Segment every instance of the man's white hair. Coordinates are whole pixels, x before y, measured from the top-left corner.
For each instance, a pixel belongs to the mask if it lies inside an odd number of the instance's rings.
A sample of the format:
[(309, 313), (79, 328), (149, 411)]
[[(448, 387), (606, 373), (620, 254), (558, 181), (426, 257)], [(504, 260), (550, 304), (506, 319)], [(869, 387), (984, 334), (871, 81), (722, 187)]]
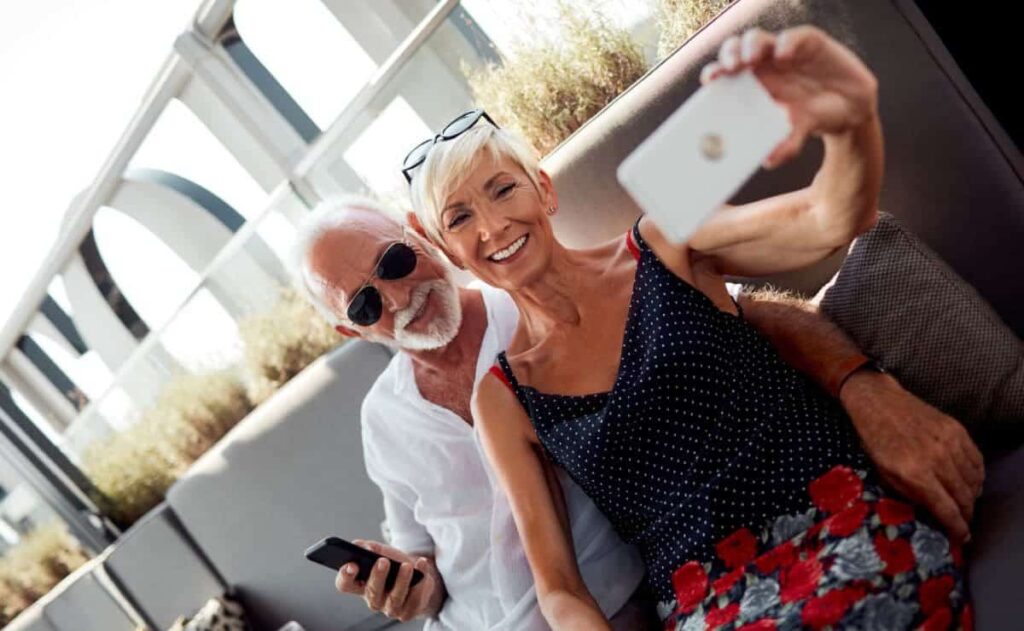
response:
[(413, 207), (419, 221), (429, 238), (437, 244), (442, 244), (441, 216), (448, 196), (463, 183), (479, 159), (485, 155), (497, 162), (507, 157), (524, 170), (536, 189), (540, 191), (539, 162), (534, 149), (518, 134), (484, 123), (480, 123), (455, 139), (437, 142), (430, 151), (424, 163), (412, 172), (411, 197)]
[(377, 213), (401, 226), (389, 209), (381, 203), (371, 198), (357, 195), (343, 195), (326, 200), (317, 205), (299, 224), (295, 241), (292, 247), (289, 265), (294, 284), (298, 292), (307, 299), (332, 326), (341, 325), (351, 327), (352, 325), (344, 315), (337, 313), (327, 299), (326, 292), (330, 289), (327, 282), (311, 269), (309, 256), (312, 249), (325, 233), (343, 226), (347, 218), (346, 211), (352, 209), (362, 209)]

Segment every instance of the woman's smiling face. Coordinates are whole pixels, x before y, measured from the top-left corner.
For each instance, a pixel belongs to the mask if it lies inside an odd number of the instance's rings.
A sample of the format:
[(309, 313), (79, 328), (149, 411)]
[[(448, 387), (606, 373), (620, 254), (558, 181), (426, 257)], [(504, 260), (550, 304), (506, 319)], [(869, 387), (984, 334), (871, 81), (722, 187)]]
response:
[(445, 200), (439, 223), (443, 248), (456, 265), (463, 267), (488, 284), (510, 290), (529, 284), (547, 269), (555, 241), (547, 210), (557, 206), (557, 198), (547, 174), (542, 171), (539, 176), (540, 188), (536, 187), (520, 165), (509, 157), (493, 160), (485, 152), (475, 162), (465, 179)]

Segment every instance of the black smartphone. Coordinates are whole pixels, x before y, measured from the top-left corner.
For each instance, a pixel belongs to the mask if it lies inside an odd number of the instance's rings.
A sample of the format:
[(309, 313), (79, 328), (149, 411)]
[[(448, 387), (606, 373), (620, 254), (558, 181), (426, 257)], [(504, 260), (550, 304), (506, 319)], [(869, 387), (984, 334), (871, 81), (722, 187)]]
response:
[[(359, 569), (356, 578), (361, 581), (367, 581), (374, 565), (382, 556), (337, 537), (332, 536), (326, 538), (311, 546), (305, 552), (305, 557), (309, 560), (338, 572), (347, 563), (356, 563)], [(390, 591), (395, 584), (401, 564), (394, 560), (389, 559), (389, 568), (385, 583), (385, 591)], [(414, 586), (423, 579), (423, 574), (418, 570), (413, 570), (410, 586)]]

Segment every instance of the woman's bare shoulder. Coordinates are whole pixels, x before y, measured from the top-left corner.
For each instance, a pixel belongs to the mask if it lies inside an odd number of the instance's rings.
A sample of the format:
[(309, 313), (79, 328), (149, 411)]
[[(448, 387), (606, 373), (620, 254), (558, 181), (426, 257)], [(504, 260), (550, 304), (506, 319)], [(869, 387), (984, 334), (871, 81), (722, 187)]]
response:
[(471, 403), (474, 421), (485, 436), (489, 436), (499, 441), (522, 437), (532, 444), (539, 442), (528, 416), (507, 380), (489, 371), (478, 383), (474, 391)]

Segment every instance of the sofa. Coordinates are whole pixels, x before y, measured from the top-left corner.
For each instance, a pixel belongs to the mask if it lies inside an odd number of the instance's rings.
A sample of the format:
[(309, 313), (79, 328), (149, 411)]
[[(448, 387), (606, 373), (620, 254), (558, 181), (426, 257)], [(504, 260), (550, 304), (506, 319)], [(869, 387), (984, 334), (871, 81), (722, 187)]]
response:
[[(886, 134), (887, 162), (881, 206), (919, 236), (980, 293), (1018, 336), (1024, 335), (1024, 279), (1015, 255), (1024, 239), (1024, 159), (977, 96), (923, 16), (911, 0), (739, 0), (569, 138), (543, 161), (561, 196), (555, 229), (568, 244), (584, 245), (624, 233), (641, 211), (616, 182), (615, 169), (626, 155), (696, 89), (698, 72), (725, 37), (756, 24), (772, 30), (803, 21), (818, 24), (855, 48), (879, 76), (881, 115)], [(395, 624), (367, 611), (361, 600), (335, 593), (331, 573), (302, 559), (303, 548), (325, 535), (380, 538), (381, 497), (364, 472), (358, 418), (362, 397), (391, 356), (388, 349), (354, 341), (314, 363), (237, 426), (169, 491), (166, 503), (132, 529), (85, 572), (68, 579), (71, 586), (102, 569), (107, 590), (118, 593), (120, 606), (156, 628), (166, 628), (175, 616), (196, 609), (207, 598), (231, 589), (245, 602), (256, 629), (274, 629), (293, 619), (309, 631), (418, 628), (420, 623)], [(969, 574), (979, 630), (1021, 629), (1024, 608), (1015, 576), (1024, 565), (1024, 449), (1008, 444), (1002, 452), (988, 454), (988, 477), (975, 522)], [(806, 184), (821, 155), (821, 146), (812, 146), (795, 162), (752, 179), (736, 197), (736, 202), (787, 190)], [(119, 626), (66, 626), (65, 608), (53, 608), (66, 588), (35, 606), (8, 628), (46, 630), (128, 628)], [(810, 269), (765, 280), (811, 295), (842, 263), (842, 253)]]

